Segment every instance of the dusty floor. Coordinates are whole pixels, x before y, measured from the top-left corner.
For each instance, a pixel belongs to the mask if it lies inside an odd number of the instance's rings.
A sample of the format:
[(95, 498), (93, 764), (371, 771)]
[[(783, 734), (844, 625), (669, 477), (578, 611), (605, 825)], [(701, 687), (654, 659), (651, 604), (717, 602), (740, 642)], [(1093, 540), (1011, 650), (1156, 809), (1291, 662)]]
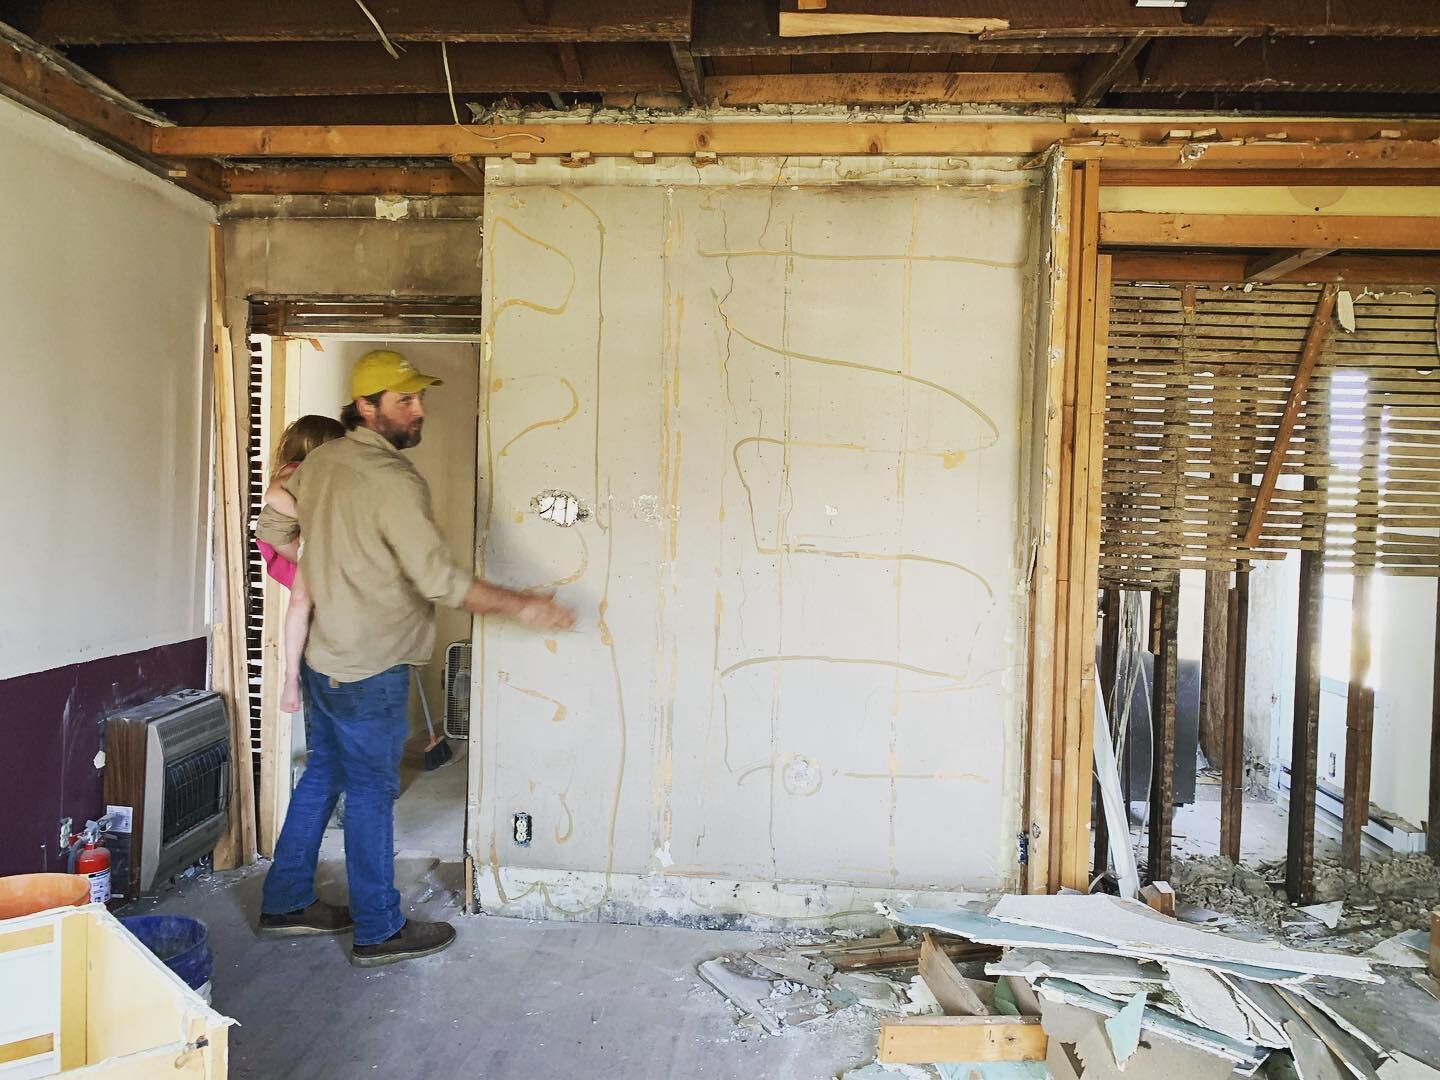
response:
[[(190, 914), (206, 921), (215, 958), (213, 1004), (242, 1025), (232, 1031), (230, 1077), (272, 1080), (289, 1077), (475, 1078), (497, 1080), (544, 1077), (703, 1078), (827, 1078), (874, 1059), (875, 1027), (843, 1014), (781, 1037), (739, 1041), (732, 1009), (695, 975), (695, 964), (722, 952), (758, 947), (763, 935), (605, 924), (542, 923), (458, 914), (460, 809), (463, 804), (464, 765), (453, 765), (432, 774), (409, 774), (397, 811), (397, 882), (408, 914), (454, 921), (459, 941), (444, 954), (380, 969), (354, 969), (346, 958), (347, 937), (262, 941), (253, 934), (265, 864), (247, 871), (182, 879), (173, 891), (124, 913), (155, 910)], [(339, 832), (331, 829), (322, 852), (321, 893), (329, 898), (344, 898), (344, 879)]]

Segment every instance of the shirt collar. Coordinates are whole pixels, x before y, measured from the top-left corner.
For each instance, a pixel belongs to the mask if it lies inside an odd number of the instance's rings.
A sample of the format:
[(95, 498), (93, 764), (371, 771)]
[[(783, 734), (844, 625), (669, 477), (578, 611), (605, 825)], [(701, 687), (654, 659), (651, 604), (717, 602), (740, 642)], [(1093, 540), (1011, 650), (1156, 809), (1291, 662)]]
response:
[(381, 448), (399, 456), (399, 452), (391, 442), (382, 435), (367, 427), (361, 425), (352, 429), (347, 433), (347, 437), (363, 444)]

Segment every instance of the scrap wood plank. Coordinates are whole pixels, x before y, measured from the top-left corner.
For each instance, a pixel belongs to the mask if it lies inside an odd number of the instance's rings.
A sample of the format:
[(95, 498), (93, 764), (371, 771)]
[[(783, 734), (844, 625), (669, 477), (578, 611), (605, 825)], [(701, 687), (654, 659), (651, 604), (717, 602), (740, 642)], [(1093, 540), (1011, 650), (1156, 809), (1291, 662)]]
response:
[(948, 1016), (990, 1016), (993, 1010), (987, 1006), (945, 953), (937, 947), (931, 934), (926, 932), (922, 937), (919, 965), (919, 974)]
[(955, 1062), (1040, 1061), (1045, 1057), (1048, 1039), (1037, 1017), (981, 1016), (951, 1016), (947, 1017), (919, 1017), (883, 1022), (879, 1034), (878, 1061), (889, 1064), (921, 1064)]
[(1334, 283), (1327, 283), (1321, 290), (1299, 358), (1284, 410), (1276, 429), (1269, 457), (1257, 494), (1249, 525), (1244, 536), (1245, 543), (1250, 547), (1258, 543), (1265, 521), (1265, 516), (1279, 477), (1301, 407), (1304, 402), (1310, 381), (1329, 330), (1330, 320), (1334, 310), (1338, 288)]

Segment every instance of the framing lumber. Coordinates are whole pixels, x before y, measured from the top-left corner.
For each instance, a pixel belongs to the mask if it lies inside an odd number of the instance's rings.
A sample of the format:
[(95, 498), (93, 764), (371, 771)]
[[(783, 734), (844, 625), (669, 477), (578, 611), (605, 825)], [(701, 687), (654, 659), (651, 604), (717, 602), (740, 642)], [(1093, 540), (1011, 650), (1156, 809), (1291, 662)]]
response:
[(1201, 751), (1209, 762), (1216, 765), (1223, 760), (1228, 662), (1228, 645), (1233, 635), (1228, 625), (1230, 600), (1229, 571), (1210, 569), (1205, 572), (1198, 728)]
[(972, 1016), (991, 1016), (991, 1011), (979, 997), (951, 960), (935, 943), (931, 933), (923, 933), (918, 966), (920, 975), (947, 1015)]
[[(257, 846), (260, 855), (273, 859), (275, 845), (287, 811), (291, 789), (291, 716), (280, 707), (285, 672), (283, 660), (283, 629), (289, 591), (268, 575), (263, 577), (262, 612), (262, 651), (259, 690), (260, 698), (260, 780)], [(287, 423), (287, 399), (292, 388), (298, 396), (298, 371), (290, 362), (291, 341), (283, 338), (272, 338), (263, 413), (266, 436), (264, 447), (267, 457), (272, 456)]]
[(1195, 92), (1262, 89), (1268, 93), (1294, 91), (1307, 93), (1366, 92), (1428, 93), (1440, 89), (1440, 74), (1434, 62), (1434, 42), (1421, 37), (1411, 39), (1329, 36), (1318, 38), (1283, 38), (1267, 36), (1236, 41), (1210, 37), (1158, 40), (1148, 55), (1142, 76), (1119, 80), (1114, 89), (1123, 92)]
[(699, 63), (688, 45), (681, 42), (671, 42), (670, 47), (672, 60), (679, 83), (692, 105), (701, 106), (707, 103), (707, 94), (705, 80)]
[(1044, 1061), (1048, 1040), (1038, 1017), (980, 1016), (929, 1016), (883, 1022), (880, 1029), (877, 1061), (890, 1064), (919, 1064), (953, 1062)]
[(1275, 431), (1268, 460), (1256, 494), (1249, 524), (1242, 541), (1245, 546), (1253, 549), (1260, 541), (1267, 514), (1285, 459), (1300, 409), (1305, 402), (1310, 381), (1328, 335), (1339, 288), (1331, 282), (1323, 287), (1315, 306), (1284, 407)]
[[(1069, 160), (1096, 159), (1107, 169), (1174, 167), (1178, 169), (1332, 167), (1414, 170), (1417, 166), (1440, 167), (1440, 123), (1427, 120), (1397, 124), (1401, 139), (1372, 140), (1376, 124), (1344, 121), (1227, 121), (1220, 126), (1227, 143), (1203, 143), (1203, 153), (1187, 152), (1190, 143), (1163, 143), (1174, 124), (1151, 120), (1096, 124), (1038, 118), (854, 123), (806, 120), (589, 124), (470, 125), (438, 124), (364, 125), (204, 126), (155, 129), (150, 139), (153, 152), (167, 157), (314, 158), (341, 157), (432, 158), (461, 153), (500, 156), (522, 148), (538, 156), (563, 156), (582, 150), (597, 156), (631, 156), (637, 150), (688, 157), (701, 150), (721, 155), (847, 154), (866, 155), (1034, 155), (1062, 142)], [(1267, 244), (1272, 247), (1317, 247), (1318, 237), (1310, 236)], [(1287, 133), (1289, 140), (1243, 143), (1237, 140), (1262, 138)], [(1369, 219), (1297, 218), (1321, 222), (1341, 220), (1360, 227)], [(667, 80), (678, 86), (667, 55)], [(1253, 215), (1245, 221), (1259, 225), (1267, 218)], [(1156, 242), (1138, 224), (1147, 244)]]
[(456, 169), (472, 183), (477, 188), (483, 192), (484, 184), (483, 164), (478, 165), (472, 155), (454, 155), (451, 160)]
[[(182, 0), (129, 0), (122, 6), (79, 0), (20, 0), (6, 19), (46, 44), (93, 45), (139, 43), (344, 41), (374, 43), (377, 39), (373, 26), (353, 4), (339, 2), (295, 3), (290, 0), (252, 0), (244, 6), (199, 5)], [(650, 41), (686, 40), (690, 36), (691, 0), (549, 0), (544, 20), (533, 20), (515, 4), (499, 3), (474, 4), (468, 0), (427, 0), (422, 4), (392, 4), (378, 14), (391, 40), (439, 42)]]
[(1175, 734), (1179, 603), (1180, 592), (1178, 579), (1165, 593), (1152, 592), (1152, 606), (1159, 597), (1159, 643), (1155, 653), (1152, 685), (1150, 798), (1148, 812), (1148, 874), (1151, 881), (1167, 881), (1171, 878), (1174, 799), (1174, 738)]
[(1150, 40), (1147, 34), (1142, 33), (1128, 39), (1118, 53), (1097, 55), (1089, 61), (1080, 76), (1076, 100), (1081, 107), (1091, 107), (1097, 104), (1126, 73), (1133, 70), (1138, 56)]
[[(396, 60), (371, 43), (250, 43), (77, 47), (71, 51), (74, 61), (133, 98), (145, 100), (345, 95), (446, 94), (447, 88), (440, 43), (415, 43)], [(462, 44), (447, 47), (451, 76), (456, 94), (524, 92), (608, 92), (679, 91), (681, 87), (668, 47), (662, 43), (573, 45), (573, 63), (566, 65), (563, 46), (544, 44)]]
[(939, 72), (907, 74), (889, 73), (843, 73), (710, 76), (705, 85), (712, 105), (739, 106), (773, 103), (830, 104), (972, 103), (1001, 104), (1069, 103), (1075, 100), (1075, 77), (1064, 73)]
[(215, 869), (232, 869), (256, 861), (256, 805), (248, 702), (249, 678), (246, 642), (244, 479), (240, 464), (240, 432), (230, 329), (226, 317), (223, 233), (220, 225), (213, 225), (210, 234), (210, 317), (212, 336), (212, 402), (215, 443), (215, 496), (218, 518), (214, 532), (216, 570), (220, 585), (216, 592), (216, 621), (212, 629), (212, 687), (225, 701), (230, 727), (229, 802), (226, 829), (213, 852)]
[(1101, 214), (1101, 242), (1107, 246), (1284, 248), (1299, 249), (1322, 247), (1331, 249), (1440, 250), (1440, 217), (1372, 217), (1321, 215), (1265, 215), (1160, 213), (1139, 211), (1121, 211)]
[(1363, 830), (1369, 819), (1373, 728), (1373, 691), (1367, 684), (1371, 659), (1370, 608), (1371, 569), (1356, 569), (1352, 579), (1350, 657), (1350, 678), (1347, 691), (1344, 794), (1342, 829), (1342, 862), (1351, 870), (1360, 870)]
[(1275, 281), (1334, 252), (1334, 248), (1318, 247), (1292, 251), (1284, 250), (1254, 257), (1246, 263), (1244, 272), (1246, 282), (1270, 282)]
[(1106, 187), (1178, 187), (1203, 186), (1229, 187), (1386, 186), (1440, 186), (1440, 179), (1434, 171), (1425, 169), (1287, 169), (1150, 169), (1108, 169), (1101, 178)]
[(968, 35), (978, 34), (988, 31), (1009, 29), (1008, 20), (985, 16), (961, 16), (941, 14), (916, 15), (824, 10), (786, 10), (783, 6), (779, 16), (779, 33), (781, 37), (805, 37), (856, 34), (899, 34), (930, 33)]
[[(1427, 837), (1427, 853), (1433, 861), (1440, 863), (1440, 583), (1437, 584), (1436, 620), (1434, 628), (1432, 702), (1432, 720), (1429, 751), (1429, 769), (1428, 802), (1426, 827)], [(1432, 935), (1435, 925), (1432, 919)]]
[(221, 175), (221, 186), (230, 195), (326, 194), (376, 195), (397, 194), (419, 196), (476, 195), (483, 193), (483, 185), (455, 168), (408, 167), (376, 168), (338, 166), (331, 168), (291, 168), (227, 169)]
[[(1321, 658), (1321, 612), (1323, 601), (1323, 555), (1319, 550), (1307, 549), (1301, 551), (1295, 686), (1286, 867), (1286, 891), (1291, 904), (1312, 904), (1314, 897), (1314, 857), (1316, 784), (1318, 777), (1318, 742)], [(1305, 490), (1318, 490), (1317, 479), (1306, 476)]]
[(1249, 566), (1240, 562), (1235, 569), (1235, 585), (1229, 590), (1227, 620), (1229, 634), (1226, 679), (1225, 721), (1222, 757), (1220, 853), (1236, 863), (1240, 862), (1245, 780), (1244, 775), (1244, 749), (1246, 670), (1246, 654), (1248, 642)]
[[(1275, 280), (1294, 283), (1323, 282), (1374, 284), (1440, 284), (1440, 256), (1417, 255), (1399, 256), (1343, 254), (1325, 257), (1299, 270), (1290, 271)], [(1244, 284), (1248, 257), (1242, 254), (1202, 254), (1131, 251), (1121, 251), (1113, 253), (1113, 264), (1116, 280), (1125, 281), (1227, 284)]]

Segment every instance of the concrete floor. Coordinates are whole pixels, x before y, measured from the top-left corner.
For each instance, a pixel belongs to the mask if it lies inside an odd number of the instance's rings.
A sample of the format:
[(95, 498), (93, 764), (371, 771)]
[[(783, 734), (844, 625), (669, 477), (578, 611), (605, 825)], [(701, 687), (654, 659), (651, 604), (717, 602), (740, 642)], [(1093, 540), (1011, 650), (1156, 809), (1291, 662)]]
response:
[[(1220, 787), (1218, 779), (1202, 774), (1197, 780), (1195, 802), (1176, 809), (1173, 821), (1173, 850), (1177, 855), (1206, 856), (1219, 855)], [(1252, 868), (1260, 863), (1282, 860), (1286, 857), (1288, 842), (1288, 817), (1286, 804), (1276, 799), (1246, 795), (1241, 817), (1241, 860)], [(1322, 830), (1317, 829), (1315, 843), (1316, 858), (1338, 857), (1340, 846)]]
[[(207, 922), (214, 954), (213, 1004), (241, 1025), (231, 1032), (230, 1077), (264, 1079), (382, 1076), (395, 1080), (471, 1077), (489, 1080), (610, 1077), (820, 1080), (874, 1059), (875, 1020), (857, 1007), (781, 1037), (739, 1041), (731, 1007), (695, 976), (695, 964), (723, 952), (748, 949), (773, 940), (763, 935), (657, 927), (533, 922), (460, 914), (459, 901), (464, 765), (458, 762), (434, 773), (408, 773), (397, 809), (397, 884), (408, 916), (452, 920), (460, 937), (445, 954), (378, 969), (356, 969), (347, 962), (348, 937), (262, 941), (252, 934), (266, 863), (242, 871), (181, 879), (174, 889), (121, 914), (155, 911), (190, 914)], [(345, 897), (341, 834), (332, 827), (322, 848), (320, 893), (337, 902)]]

